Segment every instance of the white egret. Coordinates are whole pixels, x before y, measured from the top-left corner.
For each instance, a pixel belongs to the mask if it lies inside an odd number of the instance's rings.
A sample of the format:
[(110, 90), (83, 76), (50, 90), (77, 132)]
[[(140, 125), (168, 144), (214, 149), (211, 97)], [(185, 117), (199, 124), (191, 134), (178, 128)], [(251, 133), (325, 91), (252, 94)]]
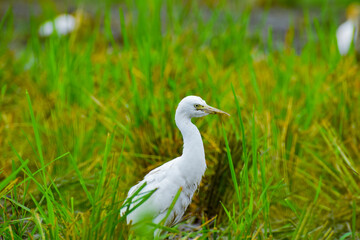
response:
[(339, 51), (341, 55), (346, 55), (348, 52), (352, 43), (356, 44), (355, 46), (356, 50), (360, 50), (357, 45), (359, 31), (360, 13), (360, 5), (358, 4), (351, 4), (347, 9), (347, 21), (341, 24), (338, 28), (336, 32), (337, 43)]
[[(144, 232), (144, 225), (139, 225), (145, 218), (156, 224), (162, 223), (166, 226), (172, 226), (180, 221), (185, 211), (190, 203), (194, 193), (199, 185), (206, 168), (205, 155), (202, 139), (199, 130), (191, 121), (192, 118), (205, 116), (209, 114), (221, 114), (230, 115), (225, 112), (207, 105), (205, 101), (199, 97), (195, 96), (186, 96), (179, 104), (176, 110), (175, 119), (176, 124), (183, 136), (183, 151), (181, 156), (174, 159), (149, 172), (140, 182), (129, 190), (127, 198), (132, 201), (120, 211), (122, 216), (128, 210), (134, 208), (141, 200), (145, 194), (155, 190), (151, 196), (143, 203), (127, 215), (127, 224), (138, 225), (142, 226), (140, 230)], [(177, 202), (174, 201), (175, 196), (180, 193)], [(161, 231), (157, 230), (154, 235), (159, 235)], [(169, 209), (172, 203), (174, 204), (171, 212)]]
[(47, 21), (39, 27), (39, 35), (43, 37), (47, 37), (51, 35), (56, 31), (56, 32), (59, 36), (64, 35), (66, 35), (72, 32), (78, 26), (77, 21), (75, 17), (69, 14), (62, 14), (58, 16), (53, 20), (49, 21)]

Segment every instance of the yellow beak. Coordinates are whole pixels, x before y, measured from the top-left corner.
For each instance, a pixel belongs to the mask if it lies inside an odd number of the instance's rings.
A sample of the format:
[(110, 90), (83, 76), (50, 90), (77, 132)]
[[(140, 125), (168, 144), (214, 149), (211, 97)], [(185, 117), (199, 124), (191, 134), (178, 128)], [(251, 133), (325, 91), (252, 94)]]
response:
[(213, 107), (209, 106), (200, 106), (198, 109), (210, 114), (221, 114), (230, 116), (231, 115), (223, 111)]

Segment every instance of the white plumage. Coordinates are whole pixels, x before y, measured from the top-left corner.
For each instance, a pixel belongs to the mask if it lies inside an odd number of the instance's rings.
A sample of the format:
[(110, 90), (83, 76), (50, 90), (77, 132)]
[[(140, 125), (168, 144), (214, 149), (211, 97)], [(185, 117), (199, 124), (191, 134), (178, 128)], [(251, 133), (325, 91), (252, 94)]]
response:
[(336, 34), (338, 49), (341, 55), (346, 55), (349, 51), (352, 43), (356, 44), (355, 45), (355, 50), (359, 51), (357, 43), (359, 31), (360, 11), (360, 5), (356, 3), (349, 5), (347, 9), (347, 21), (346, 21), (339, 26), (336, 32)]
[[(64, 35), (66, 35), (72, 32), (77, 26), (77, 22), (75, 17), (69, 14), (61, 14), (51, 21), (47, 21), (40, 26), (39, 29), (39, 35), (43, 37), (47, 37), (51, 35), (56, 31), (56, 32), (59, 36)], [(54, 29), (55, 26), (55, 31)]]
[[(208, 106), (204, 100), (196, 96), (187, 96), (178, 105), (175, 116), (175, 122), (182, 134), (184, 143), (183, 152), (181, 156), (174, 159), (151, 171), (136, 185), (132, 187), (128, 193), (127, 199), (133, 197), (131, 203), (121, 209), (121, 215), (124, 215), (126, 211), (131, 209), (138, 204), (145, 195), (153, 190), (155, 190), (151, 197), (133, 211), (127, 215), (127, 222), (137, 226), (141, 226), (141, 231), (144, 231), (145, 225), (140, 223), (143, 221), (150, 221), (158, 225), (162, 220), (165, 226), (170, 226), (174, 225), (180, 221), (185, 211), (190, 203), (194, 193), (198, 187), (202, 177), (206, 169), (205, 154), (202, 139), (199, 131), (195, 125), (191, 122), (191, 118), (196, 117), (202, 117), (211, 114), (228, 114), (218, 109)], [(168, 212), (169, 208), (180, 188), (181, 192), (172, 210), (166, 220), (165, 218)], [(146, 183), (145, 187), (139, 191), (137, 195), (133, 196), (144, 183)], [(148, 226), (149, 231), (155, 231)], [(160, 233), (160, 231), (156, 231), (155, 235)], [(129, 202), (126, 199), (125, 203)]]
[(356, 33), (355, 35), (356, 27), (355, 29), (356, 26), (353, 20), (347, 20), (347, 21), (340, 25), (337, 30), (336, 33), (338, 48), (341, 55), (346, 55), (350, 49), (351, 43), (356, 41)]

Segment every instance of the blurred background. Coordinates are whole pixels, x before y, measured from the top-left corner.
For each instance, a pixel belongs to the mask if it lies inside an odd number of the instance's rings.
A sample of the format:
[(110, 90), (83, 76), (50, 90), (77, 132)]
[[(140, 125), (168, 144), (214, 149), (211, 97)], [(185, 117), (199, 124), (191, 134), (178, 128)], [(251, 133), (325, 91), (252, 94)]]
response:
[[(252, 8), (249, 21), (249, 36), (254, 37), (261, 31), (263, 39), (267, 39), (268, 30), (270, 27), (273, 31), (274, 42), (279, 45), (284, 39), (284, 35), (290, 27), (300, 28), (304, 20), (304, 13), (307, 12), (311, 17), (315, 17), (322, 20), (322, 24), (328, 24), (333, 20), (339, 22), (346, 19), (346, 15), (345, 8), (354, 1), (348, 0), (297, 0), (293, 1), (287, 0), (277, 0), (269, 1), (263, 0), (225, 1), (206, 0), (202, 1), (183, 1), (176, 3), (184, 6), (189, 10), (187, 14), (191, 15), (191, 11), (194, 4), (198, 6), (202, 12), (204, 18), (210, 18), (214, 10), (225, 7), (231, 9), (231, 15), (239, 17), (244, 10)], [(17, 32), (19, 39), (13, 39), (25, 41), (20, 37), (24, 37), (30, 28), (31, 18), (38, 24), (44, 21), (52, 18), (61, 13), (72, 13), (80, 9), (93, 19), (105, 9), (109, 9), (111, 29), (115, 38), (119, 38), (121, 33), (120, 21), (118, 15), (118, 9), (120, 8), (125, 12), (134, 10), (129, 5), (133, 5), (132, 1), (120, 1), (109, 0), (101, 2), (92, 0), (70, 1), (21, 1), (2, 1), (0, 2), (2, 16), (11, 7), (14, 16), (14, 30)], [(167, 11), (164, 7), (161, 11), (161, 19), (163, 24), (166, 24)], [(302, 41), (298, 40), (296, 44), (300, 45)], [(165, 25), (162, 30), (166, 30)]]

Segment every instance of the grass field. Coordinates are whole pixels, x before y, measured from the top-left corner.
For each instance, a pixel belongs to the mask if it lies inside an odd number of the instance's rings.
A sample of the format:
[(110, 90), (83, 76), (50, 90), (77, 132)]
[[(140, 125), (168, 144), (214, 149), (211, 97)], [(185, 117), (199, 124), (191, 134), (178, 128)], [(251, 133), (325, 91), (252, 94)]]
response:
[[(37, 31), (39, 24), (48, 18), (57, 14), (55, 5), (42, 4), (43, 14), (32, 17), (27, 29), (20, 34), (14, 28), (15, 16), (11, 8), (1, 17), (0, 32), (0, 239), (137, 239), (118, 214), (128, 190), (150, 170), (180, 155), (182, 146), (182, 137), (174, 122), (175, 109), (180, 100), (187, 95), (199, 95), (211, 105), (230, 113), (230, 118), (211, 116), (194, 121), (202, 133), (208, 166), (199, 191), (195, 196), (182, 223), (168, 230), (162, 237), (175, 237), (208, 239), (360, 239), (360, 69), (353, 52), (342, 58), (337, 51), (335, 33), (341, 17), (334, 17), (335, 7), (346, 8), (346, 2), (338, 1), (333, 5), (320, 1), (315, 1), (321, 12), (315, 19), (310, 17), (307, 7), (299, 8), (303, 13), (303, 21), (296, 26), (292, 23), (281, 45), (274, 42), (272, 28), (268, 29), (268, 39), (261, 38), (262, 25), (254, 29), (248, 24), (253, 9), (224, 1), (184, 2), (154, 0), (156, 1), (128, 1), (115, 10), (111, 1), (98, 7), (95, 15), (84, 15), (80, 29), (65, 37), (39, 38)], [(121, 34), (116, 38), (111, 29), (111, 23), (114, 18), (118, 21)], [(301, 51), (295, 51), (293, 42), (300, 37), (303, 41)], [(12, 44), (22, 35), (21, 46)], [(274, 1), (281, 5), (287, 1)], [(248, 36), (251, 29), (255, 37)]]

